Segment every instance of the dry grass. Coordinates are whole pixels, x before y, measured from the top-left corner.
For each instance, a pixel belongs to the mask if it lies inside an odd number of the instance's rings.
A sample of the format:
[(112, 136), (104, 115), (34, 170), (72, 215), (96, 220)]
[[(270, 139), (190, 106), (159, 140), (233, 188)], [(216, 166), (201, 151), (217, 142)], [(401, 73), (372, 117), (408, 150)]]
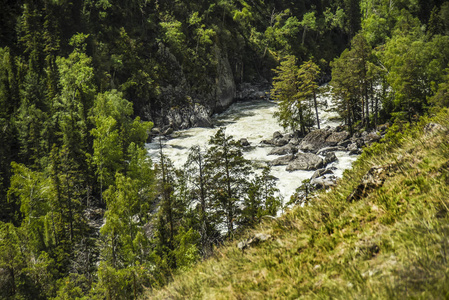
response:
[[(366, 151), (350, 171), (346, 172), (339, 185), (329, 193), (322, 193), (309, 205), (293, 209), (277, 220), (266, 221), (255, 230), (273, 235), (271, 240), (249, 249), (243, 253), (236, 248), (236, 241), (217, 250), (214, 257), (198, 264), (190, 270), (176, 276), (169, 285), (159, 290), (153, 290), (146, 295), (147, 299), (287, 299), (305, 298), (332, 299), (408, 298), (447, 299), (449, 295), (449, 131), (439, 131), (433, 135), (423, 134), (423, 125), (430, 120), (425, 120), (402, 135), (390, 135), (386, 142), (375, 146)], [(391, 166), (382, 187), (376, 189), (360, 200), (350, 203), (346, 200), (368, 170), (374, 166)], [(432, 120), (449, 129), (449, 115), (446, 110)]]

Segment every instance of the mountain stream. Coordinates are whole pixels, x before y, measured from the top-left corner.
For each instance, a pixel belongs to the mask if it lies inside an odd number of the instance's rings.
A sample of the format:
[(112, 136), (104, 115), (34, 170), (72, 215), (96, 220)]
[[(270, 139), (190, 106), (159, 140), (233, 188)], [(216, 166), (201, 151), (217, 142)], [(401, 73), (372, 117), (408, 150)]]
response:
[[(246, 138), (251, 146), (251, 150), (243, 152), (246, 158), (257, 163), (266, 163), (279, 157), (267, 154), (275, 147), (261, 143), (264, 140), (271, 139), (275, 131), (285, 132), (273, 116), (277, 109), (277, 104), (267, 100), (251, 100), (249, 101), (235, 103), (224, 112), (213, 116), (214, 128), (192, 128), (174, 132), (168, 140), (162, 140), (163, 153), (172, 160), (175, 167), (181, 168), (186, 161), (191, 146), (198, 145), (205, 149), (211, 136), (215, 134), (219, 127), (226, 127), (226, 135), (232, 135), (235, 140)], [(285, 171), (286, 166), (273, 166), (270, 173), (279, 179), (276, 184), (285, 203), (287, 202), (304, 179), (309, 179), (315, 171), (299, 171), (289, 172)], [(318, 99), (322, 106), (319, 111), (321, 128), (338, 126), (340, 122), (335, 120), (338, 116), (328, 94), (325, 94)], [(337, 161), (329, 166), (334, 168), (334, 173), (337, 177), (341, 177), (344, 170), (349, 168), (358, 157), (343, 151), (336, 151)], [(150, 156), (154, 162), (158, 160), (160, 144), (157, 138), (146, 145)]]

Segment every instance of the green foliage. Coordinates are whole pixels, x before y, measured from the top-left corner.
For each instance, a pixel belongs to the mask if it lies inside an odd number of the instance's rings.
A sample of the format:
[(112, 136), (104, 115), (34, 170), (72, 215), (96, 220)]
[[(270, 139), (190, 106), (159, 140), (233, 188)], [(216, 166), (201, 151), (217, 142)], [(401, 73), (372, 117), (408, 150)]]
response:
[(366, 128), (370, 128), (374, 126), (370, 121), (370, 117), (373, 116), (374, 120), (377, 120), (378, 109), (377, 98), (374, 94), (373, 88), (379, 80), (379, 76), (380, 72), (375, 64), (375, 58), (365, 36), (361, 34), (357, 34), (351, 42), (351, 48), (344, 51), (339, 58), (334, 60), (331, 64), (332, 68), (332, 79), (331, 83), (332, 89), (332, 96), (337, 105), (340, 116), (345, 119), (345, 123), (349, 126), (351, 132), (353, 129), (353, 125), (360, 120)]
[(177, 267), (181, 270), (185, 270), (192, 266), (200, 257), (197, 243), (198, 244), (200, 237), (199, 233), (191, 228), (187, 231), (182, 227), (179, 228), (178, 234), (174, 237), (176, 245), (175, 247), (174, 254), (177, 263)]
[(436, 36), (427, 42), (421, 38), (417, 39), (411, 34), (406, 36), (398, 36), (387, 43), (384, 56), (383, 55), (384, 64), (388, 69), (387, 81), (395, 91), (394, 98), (395, 112), (397, 112), (409, 121), (416, 119), (416, 115), (422, 114), (427, 106), (427, 99), (434, 94), (434, 87), (443, 82), (444, 69), (440, 67), (448, 63), (446, 56), (447, 48), (447, 37), (440, 36)]
[(210, 147), (207, 152), (206, 157), (206, 164), (211, 176), (211, 181), (212, 197), (213, 207), (219, 215), (222, 223), (226, 226), (227, 234), (232, 237), (234, 232), (235, 223), (241, 213), (240, 204), (249, 186), (248, 176), (251, 170), (250, 163), (243, 156), (242, 146), (230, 136), (226, 135), (225, 128), (220, 128), (215, 135), (210, 138), (209, 143)]
[[(313, 197), (307, 205), (296, 207), (275, 220), (266, 221), (242, 238), (251, 238), (257, 233), (270, 234), (272, 238), (242, 251), (237, 248), (237, 241), (221, 248), (219, 257), (201, 263), (192, 269), (174, 277), (174, 281), (161, 289), (149, 291), (147, 297), (153, 299), (180, 298), (184, 297), (203, 298), (211, 295), (219, 299), (244, 297), (261, 298), (340, 298), (349, 299), (372, 298), (439, 298), (447, 294), (448, 247), (447, 238), (449, 234), (447, 189), (449, 147), (447, 140), (449, 122), (448, 111), (444, 110), (433, 119), (424, 118), (417, 126), (404, 125), (403, 132), (397, 136), (397, 142), (378, 144), (374, 147), (384, 148), (373, 155), (362, 155), (353, 169), (346, 172), (339, 185), (330, 192), (323, 192)], [(382, 167), (384, 179), (383, 185), (372, 189), (362, 198), (348, 203), (347, 198), (357, 188), (371, 167)], [(423, 133), (423, 126), (429, 122), (434, 122), (444, 126), (441, 131)], [(388, 137), (394, 139), (393, 131)]]
[[(319, 67), (311, 61), (305, 62), (299, 68), (296, 64), (296, 58), (293, 56), (287, 56), (285, 60), (281, 62), (275, 71), (277, 76), (273, 78), (273, 88), (270, 92), (279, 104), (279, 111), (276, 115), (280, 123), (284, 128), (288, 128), (294, 131), (300, 129), (302, 134), (305, 134), (307, 128), (313, 126), (313, 119), (311, 110), (314, 104), (316, 111), (316, 121), (319, 128), (319, 120), (317, 112), (317, 106), (316, 97), (317, 85), (316, 81), (319, 75)], [(311, 100), (315, 100), (311, 106), (310, 102)]]
[[(398, 117), (383, 143), (364, 152), (363, 160), (404, 143), (408, 129), (403, 120), (414, 121), (432, 105), (447, 106), (448, 24), (449, 6), (441, 1), (371, 1), (341, 0), (336, 2), (272, 1), (129, 1), (125, 4), (110, 0), (86, 1), (5, 1), (0, 13), (0, 168), (1, 237), (0, 242), (0, 297), (18, 299), (72, 299), (135, 298), (147, 287), (163, 284), (177, 268), (189, 269), (197, 259), (211, 255), (213, 246), (224, 240), (219, 231), (226, 227), (230, 237), (239, 225), (258, 223), (264, 215), (275, 215), (280, 205), (268, 170), (254, 175), (238, 144), (221, 130), (212, 138), (209, 150), (193, 149), (184, 171), (176, 170), (164, 159), (153, 166), (143, 149), (152, 123), (143, 121), (151, 120), (161, 125), (168, 110), (197, 103), (214, 108), (223, 83), (269, 80), (280, 58), (287, 57), (277, 69), (273, 95), (279, 98), (281, 110), (278, 116), (284, 127), (306, 131), (312, 124), (319, 70), (310, 57), (332, 61), (352, 40), (351, 47), (332, 63), (332, 85), (339, 112), (349, 126), (358, 123), (374, 128), (381, 121)], [(348, 234), (339, 229), (346, 224), (362, 224), (376, 214), (362, 212), (362, 220), (348, 221), (347, 216), (329, 222), (344, 208), (333, 202), (322, 204), (318, 222), (303, 214), (301, 228), (318, 228), (319, 232)], [(385, 224), (392, 224), (405, 212), (400, 203), (411, 196), (396, 189), (393, 197), (381, 196), (377, 206), (388, 212), (377, 218)], [(301, 239), (294, 255), (314, 257), (306, 246), (313, 243), (317, 252), (335, 247), (337, 238), (329, 242), (316, 233)], [(432, 184), (425, 177), (407, 180), (408, 193), (432, 193)], [(273, 247), (262, 269), (281, 266), (285, 257)], [(341, 275), (359, 288), (363, 283), (354, 267)], [(101, 231), (100, 242), (96, 242), (103, 208), (107, 219)], [(299, 280), (287, 288), (295, 287), (292, 297), (303, 295)], [(294, 275), (296, 279), (317, 270), (309, 268)], [(326, 63), (319, 63), (324, 75), (331, 72)], [(323, 288), (317, 281), (316, 290), (332, 290), (332, 285)], [(290, 226), (292, 220), (280, 221), (279, 226)], [(422, 161), (419, 167), (428, 168), (429, 162)], [(425, 262), (418, 256), (411, 264)], [(364, 258), (373, 252), (365, 247)], [(285, 266), (284, 274), (295, 271)], [(267, 278), (262, 272), (253, 278)], [(244, 290), (246, 282), (238, 285)], [(426, 227), (414, 226), (419, 231)], [(403, 290), (401, 286), (392, 295)]]
[(448, 76), (449, 69), (445, 69), (444, 81), (438, 85), (438, 88), (435, 94), (429, 101), (430, 102), (435, 105), (441, 107), (449, 107), (449, 93), (448, 95), (449, 89), (449, 74)]
[(262, 171), (262, 175), (256, 175), (254, 179), (249, 183), (248, 193), (243, 202), (242, 221), (240, 223), (254, 225), (260, 223), (264, 216), (270, 216), (275, 217), (281, 208), (282, 202), (278, 195), (279, 191), (276, 186), (275, 177), (270, 174), (270, 167), (265, 167)]

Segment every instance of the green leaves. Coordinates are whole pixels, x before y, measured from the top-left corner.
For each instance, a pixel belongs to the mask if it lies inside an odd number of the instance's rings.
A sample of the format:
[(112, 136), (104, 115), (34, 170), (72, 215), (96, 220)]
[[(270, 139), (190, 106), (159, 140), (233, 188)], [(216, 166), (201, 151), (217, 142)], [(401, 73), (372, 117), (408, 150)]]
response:
[[(142, 147), (147, 138), (148, 132), (152, 125), (150, 122), (141, 122), (138, 117), (133, 120), (131, 116), (133, 112), (132, 103), (123, 98), (122, 93), (113, 90), (97, 95), (94, 106), (91, 112), (91, 119), (96, 126), (91, 131), (92, 136), (94, 137), (93, 146), (94, 153), (92, 159), (93, 163), (97, 166), (97, 173), (100, 179), (101, 184), (106, 187), (113, 183), (115, 174), (124, 170), (125, 166), (124, 162), (129, 154), (128, 149), (135, 151), (136, 147)], [(132, 148), (128, 148), (133, 144)]]
[[(273, 78), (273, 88), (271, 91), (272, 96), (276, 99), (279, 104), (279, 111), (276, 115), (280, 123), (284, 128), (288, 128), (294, 131), (300, 129), (303, 134), (305, 134), (306, 128), (312, 126), (313, 122), (311, 118), (311, 105), (310, 100), (314, 100), (313, 104), (317, 110), (316, 96), (317, 88), (317, 81), (319, 74), (319, 67), (311, 60), (302, 64), (300, 68), (296, 66), (296, 58), (290, 55), (285, 58), (278, 67), (274, 70), (277, 76)], [(316, 115), (318, 128), (319, 126), (319, 120), (317, 112)]]

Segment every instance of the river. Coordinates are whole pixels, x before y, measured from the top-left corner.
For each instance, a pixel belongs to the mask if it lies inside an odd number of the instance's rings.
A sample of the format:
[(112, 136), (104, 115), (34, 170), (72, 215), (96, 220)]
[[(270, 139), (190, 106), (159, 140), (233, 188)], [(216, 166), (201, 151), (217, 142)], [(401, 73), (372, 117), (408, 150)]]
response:
[[(175, 167), (181, 168), (186, 161), (189, 149), (195, 145), (206, 147), (210, 136), (214, 135), (219, 127), (226, 127), (226, 134), (231, 135), (237, 140), (245, 137), (252, 146), (251, 150), (244, 153), (245, 157), (254, 162), (266, 163), (278, 157), (267, 154), (274, 148), (261, 143), (262, 140), (271, 139), (275, 131), (284, 132), (283, 128), (279, 125), (273, 115), (278, 108), (275, 102), (264, 100), (251, 100), (253, 101), (239, 102), (235, 103), (223, 113), (213, 116), (214, 128), (192, 128), (173, 133), (171, 139), (162, 141), (164, 154), (172, 160)], [(284, 201), (288, 201), (302, 181), (311, 177), (315, 171), (301, 171), (289, 172), (285, 171), (286, 166), (274, 166), (271, 174), (278, 178), (277, 186)], [(319, 112), (321, 123), (321, 128), (328, 126), (336, 126), (340, 124), (336, 119), (337, 115), (327, 92), (318, 99), (322, 107)], [(344, 170), (349, 168), (358, 156), (349, 156), (347, 152), (335, 152), (338, 160), (331, 165), (337, 169), (333, 171), (337, 177), (341, 177)], [(155, 141), (146, 145), (151, 158), (156, 162), (159, 152), (159, 142)]]

